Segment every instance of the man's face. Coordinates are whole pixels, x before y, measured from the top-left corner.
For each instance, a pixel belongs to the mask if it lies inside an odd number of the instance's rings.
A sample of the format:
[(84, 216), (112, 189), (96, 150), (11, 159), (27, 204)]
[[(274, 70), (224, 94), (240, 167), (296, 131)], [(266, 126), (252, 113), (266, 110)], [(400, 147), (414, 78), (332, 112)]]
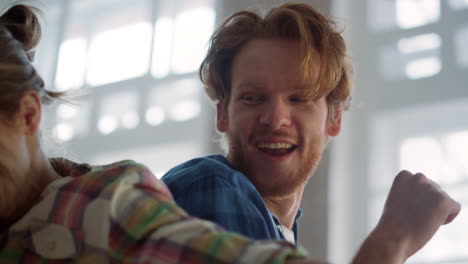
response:
[(229, 142), (228, 158), (236, 168), (245, 174), (253, 183), (263, 196), (286, 196), (302, 189), (319, 161), (329, 136), (335, 136), (339, 133), (341, 125), (341, 111), (333, 118), (327, 118), (327, 104), (325, 98), (314, 100), (308, 96), (309, 89), (315, 85), (320, 71), (320, 55), (314, 51), (309, 77), (304, 80), (301, 70), (302, 61), (300, 44), (296, 41), (271, 39), (258, 39), (250, 42), (242, 48), (233, 61), (230, 98), (226, 110), (222, 104), (218, 105), (217, 127), (219, 131), (225, 132)]

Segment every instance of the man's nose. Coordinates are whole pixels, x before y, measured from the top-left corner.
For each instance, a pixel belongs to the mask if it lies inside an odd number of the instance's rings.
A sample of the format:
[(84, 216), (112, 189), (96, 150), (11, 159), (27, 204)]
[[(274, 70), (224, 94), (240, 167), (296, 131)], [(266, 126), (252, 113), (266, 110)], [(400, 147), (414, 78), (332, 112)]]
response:
[(278, 129), (282, 127), (290, 126), (292, 122), (291, 119), (291, 110), (289, 105), (285, 102), (279, 99), (275, 99), (269, 101), (262, 110), (260, 118), (260, 124), (266, 126), (270, 127), (272, 129)]

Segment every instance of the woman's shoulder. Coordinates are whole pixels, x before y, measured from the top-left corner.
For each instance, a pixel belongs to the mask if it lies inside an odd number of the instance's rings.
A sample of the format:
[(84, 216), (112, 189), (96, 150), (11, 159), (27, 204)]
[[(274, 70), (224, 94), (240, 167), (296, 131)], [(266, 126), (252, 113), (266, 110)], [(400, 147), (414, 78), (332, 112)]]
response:
[(102, 165), (91, 165), (87, 163), (80, 163), (76, 162), (63, 158), (51, 158), (50, 162), (59, 175), (66, 177), (78, 178), (87, 177), (92, 177), (97, 175), (111, 177), (119, 177), (124, 176), (128, 174), (152, 174), (146, 166), (133, 160), (124, 160)]
[(129, 186), (151, 188), (160, 190), (165, 188), (164, 184), (156, 178), (152, 172), (144, 165), (132, 160), (124, 160), (102, 165), (97, 165), (81, 164), (65, 159), (52, 159), (51, 162), (58, 173), (64, 177), (68, 177), (72, 179), (62, 186), (60, 186), (60, 190), (74, 193), (78, 190), (82, 192), (96, 196), (105, 195), (107, 196), (120, 186), (125, 185)]

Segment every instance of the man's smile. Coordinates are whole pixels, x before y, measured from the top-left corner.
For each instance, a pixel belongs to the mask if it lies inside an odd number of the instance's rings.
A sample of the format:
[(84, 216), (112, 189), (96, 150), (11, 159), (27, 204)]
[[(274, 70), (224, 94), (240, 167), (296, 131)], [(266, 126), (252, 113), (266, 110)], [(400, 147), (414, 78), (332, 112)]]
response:
[(274, 142), (276, 143), (270, 142), (261, 142), (256, 145), (259, 150), (265, 153), (276, 156), (280, 156), (291, 153), (297, 148), (297, 146), (293, 144), (282, 142)]

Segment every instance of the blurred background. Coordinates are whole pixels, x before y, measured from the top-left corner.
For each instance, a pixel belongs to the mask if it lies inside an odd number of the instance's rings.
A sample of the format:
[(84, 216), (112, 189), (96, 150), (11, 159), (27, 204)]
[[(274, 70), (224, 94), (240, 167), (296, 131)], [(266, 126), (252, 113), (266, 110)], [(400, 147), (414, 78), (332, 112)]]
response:
[[(407, 263), (468, 263), (468, 0), (310, 0), (297, 2), (308, 3), (337, 20), (344, 31), (355, 67), (355, 85), (352, 110), (345, 115), (343, 133), (331, 143), (316, 174), (309, 183), (302, 204), (305, 213), (300, 222), (300, 242), (316, 259), (347, 264), (366, 235), (377, 223), (393, 177), (402, 169), (424, 173), (442, 186), (465, 207), (453, 224), (443, 227), (423, 250), (410, 259)], [(64, 155), (78, 161), (99, 164), (125, 159), (133, 159), (145, 164), (159, 177), (172, 166), (197, 156), (220, 152), (217, 141), (219, 137), (214, 128), (214, 109), (205, 95), (197, 74), (198, 67), (206, 51), (208, 39), (217, 23), (230, 14), (241, 9), (262, 9), (290, 1), (254, 0), (46, 0), (39, 7), (43, 10), (44, 36), (36, 56), (36, 65), (51, 90), (70, 90), (85, 94), (75, 101), (77, 105), (62, 105), (52, 108), (43, 134), (45, 138), (54, 138), (58, 145), (50, 155)]]

